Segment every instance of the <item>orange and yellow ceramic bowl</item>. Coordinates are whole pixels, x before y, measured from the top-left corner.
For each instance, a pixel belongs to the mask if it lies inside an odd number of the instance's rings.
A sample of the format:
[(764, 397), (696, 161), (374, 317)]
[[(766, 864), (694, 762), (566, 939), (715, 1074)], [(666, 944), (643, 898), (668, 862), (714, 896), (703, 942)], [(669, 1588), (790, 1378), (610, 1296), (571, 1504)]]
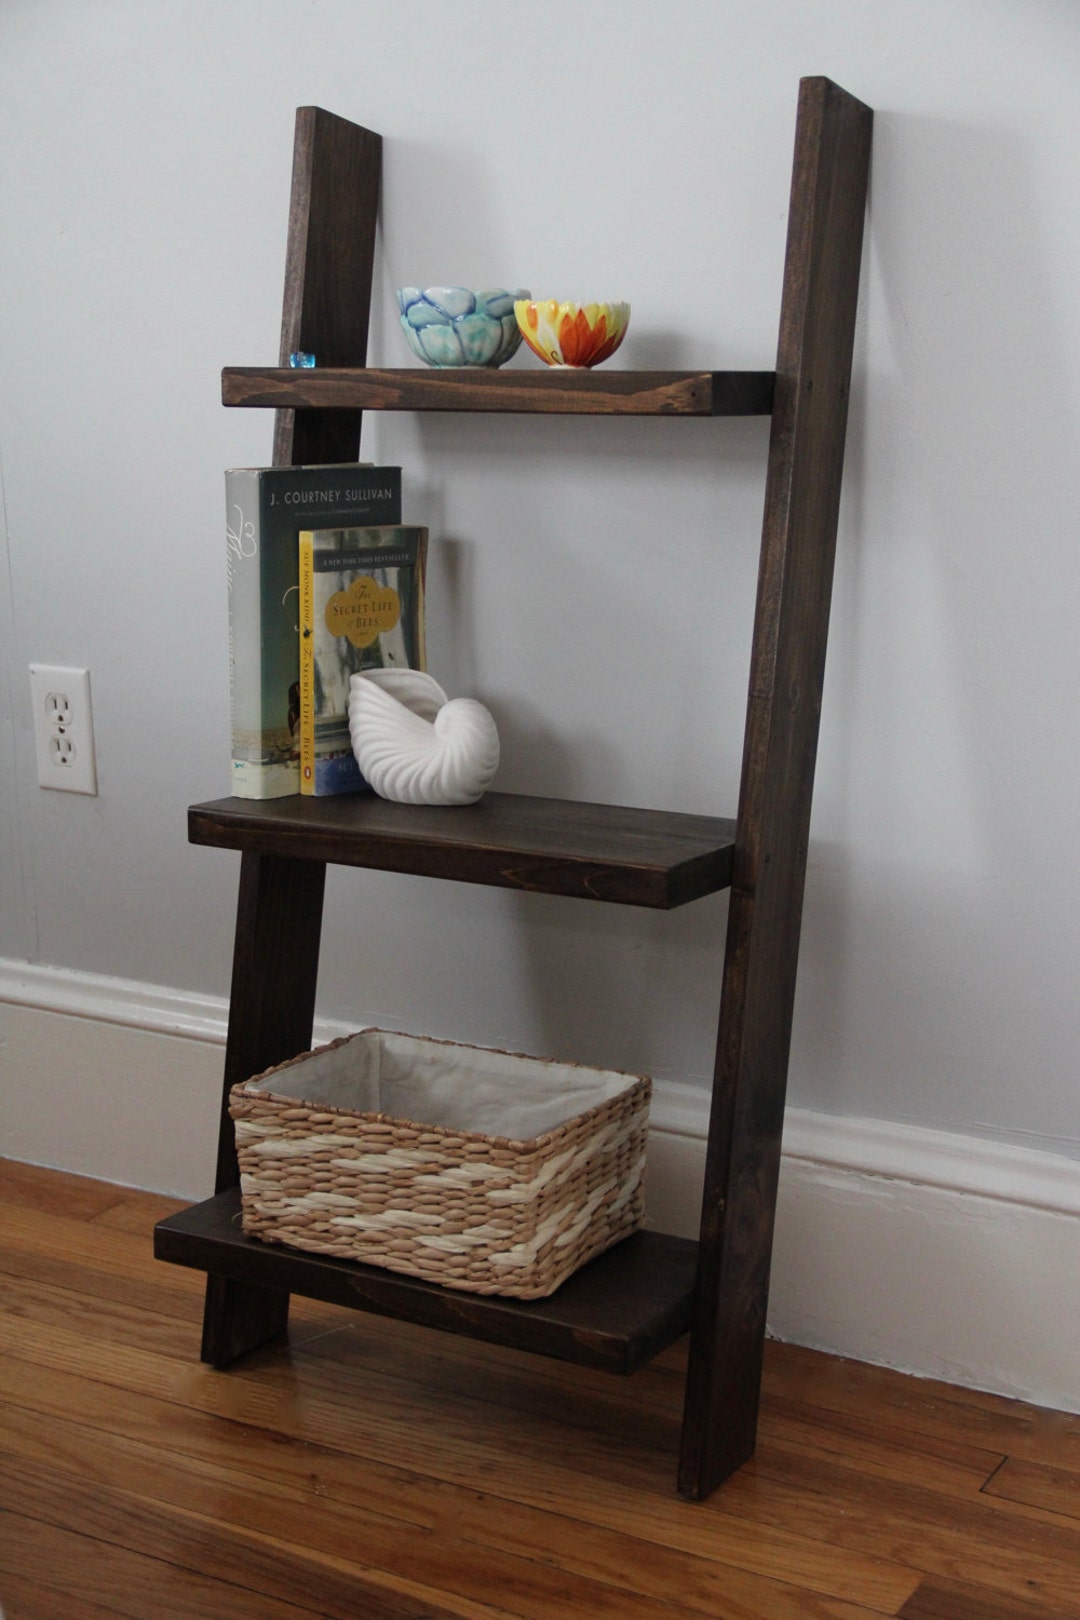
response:
[(630, 305), (624, 302), (578, 304), (553, 300), (522, 300), (515, 301), (514, 310), (518, 325), (526, 344), (548, 365), (575, 368), (591, 368), (609, 358), (621, 344), (629, 323)]

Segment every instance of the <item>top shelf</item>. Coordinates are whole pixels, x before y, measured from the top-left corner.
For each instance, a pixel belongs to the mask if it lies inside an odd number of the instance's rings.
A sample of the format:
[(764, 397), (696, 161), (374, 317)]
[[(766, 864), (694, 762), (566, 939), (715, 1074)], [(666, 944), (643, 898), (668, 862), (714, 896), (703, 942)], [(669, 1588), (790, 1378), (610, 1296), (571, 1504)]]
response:
[(512, 369), (505, 371), (476, 368), (425, 369), (319, 368), (309, 369), (230, 367), (222, 372), (222, 399), (224, 405), (284, 409), (355, 409), (654, 416), (732, 416), (772, 414), (775, 375), (772, 371), (595, 371), (554, 368), (547, 370)]

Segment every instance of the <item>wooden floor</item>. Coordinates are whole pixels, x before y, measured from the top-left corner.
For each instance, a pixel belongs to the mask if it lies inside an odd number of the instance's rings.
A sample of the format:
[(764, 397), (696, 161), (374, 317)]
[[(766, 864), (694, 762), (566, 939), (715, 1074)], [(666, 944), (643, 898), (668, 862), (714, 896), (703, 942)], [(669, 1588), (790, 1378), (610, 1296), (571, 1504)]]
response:
[(202, 1278), (151, 1259), (151, 1226), (174, 1202), (0, 1160), (0, 1600), (8, 1620), (100, 1620), (117, 1614), (156, 1620), (367, 1620), (466, 1617), (818, 1620), (887, 1615), (912, 1620), (1059, 1620), (1080, 1615), (1080, 1419), (787, 1347), (770, 1345), (757, 1458), (704, 1504), (686, 1503), (673, 1490), (681, 1400), (681, 1346), (625, 1380), (298, 1300), (289, 1342), (221, 1374), (198, 1363)]

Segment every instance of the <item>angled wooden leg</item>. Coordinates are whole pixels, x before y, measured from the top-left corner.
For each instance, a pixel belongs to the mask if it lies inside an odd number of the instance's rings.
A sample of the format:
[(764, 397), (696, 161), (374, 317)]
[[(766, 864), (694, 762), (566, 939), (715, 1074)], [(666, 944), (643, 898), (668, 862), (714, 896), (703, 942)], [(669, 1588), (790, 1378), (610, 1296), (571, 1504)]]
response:
[(688, 1369), (678, 1484), (683, 1495), (702, 1499), (753, 1455), (756, 1437), (794, 985), (794, 952), (784, 941), (800, 925), (797, 910), (766, 927), (755, 896), (733, 893), (729, 921), (729, 954), (705, 1182), (697, 1284)]
[(287, 1327), (290, 1296), (287, 1291), (269, 1290), (214, 1274), (208, 1274), (205, 1299), (201, 1360), (217, 1368), (222, 1368), (249, 1352), (285, 1333)]
[[(378, 135), (316, 107), (297, 108), (281, 340), (281, 365), (298, 349), (315, 352), (320, 366), (363, 366), (366, 356), (381, 160), (381, 141)], [(227, 1109), (229, 1087), (310, 1047), (325, 878), (324, 863), (245, 854), (243, 860), (218, 1158), (217, 1191), (236, 1185), (238, 1178), (233, 1132)], [(285, 1330), (289, 1294), (211, 1275), (207, 1285), (202, 1358), (219, 1367)], [(273, 459), (275, 465), (354, 461), (360, 448), (361, 412), (353, 410), (277, 413)]]
[(807, 848), (834, 563), (873, 113), (826, 78), (801, 81), (743, 762), (678, 1488), (689, 1497), (701, 1498), (751, 1456), (755, 1441)]
[[(231, 992), (231, 1006), (220, 1124), (216, 1191), (238, 1185), (239, 1175), (228, 1097), (231, 1086), (311, 1047), (325, 876), (324, 863), (245, 853), (242, 861)], [(207, 1286), (201, 1358), (219, 1367), (285, 1331), (289, 1293), (210, 1275)]]

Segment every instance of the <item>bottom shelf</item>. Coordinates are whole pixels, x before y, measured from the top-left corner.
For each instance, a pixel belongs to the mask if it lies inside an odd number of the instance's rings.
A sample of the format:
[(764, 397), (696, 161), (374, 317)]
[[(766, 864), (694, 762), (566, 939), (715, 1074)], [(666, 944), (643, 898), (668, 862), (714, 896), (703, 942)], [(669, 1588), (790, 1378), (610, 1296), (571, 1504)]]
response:
[(410, 1321), (523, 1350), (619, 1373), (631, 1373), (689, 1330), (698, 1245), (690, 1240), (641, 1231), (586, 1265), (548, 1299), (529, 1301), (464, 1293), (377, 1268), (269, 1244), (243, 1235), (239, 1190), (234, 1188), (161, 1221), (154, 1230), (155, 1257), (256, 1285)]

